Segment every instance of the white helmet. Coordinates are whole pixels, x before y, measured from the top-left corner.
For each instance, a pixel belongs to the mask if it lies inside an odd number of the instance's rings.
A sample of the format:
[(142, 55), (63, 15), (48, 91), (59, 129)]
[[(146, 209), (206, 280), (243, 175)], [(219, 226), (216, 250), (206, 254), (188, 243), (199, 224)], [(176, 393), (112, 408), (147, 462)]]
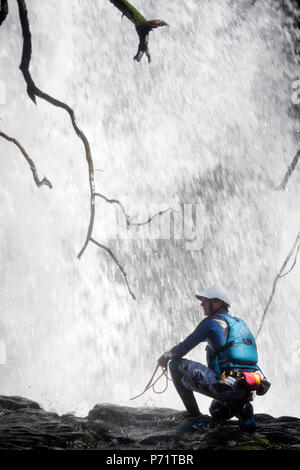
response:
[(218, 299), (229, 305), (231, 304), (231, 297), (228, 291), (225, 287), (221, 286), (217, 286), (213, 285), (215, 286), (211, 286), (199, 294), (195, 295), (197, 299), (202, 300), (202, 298), (213, 299)]

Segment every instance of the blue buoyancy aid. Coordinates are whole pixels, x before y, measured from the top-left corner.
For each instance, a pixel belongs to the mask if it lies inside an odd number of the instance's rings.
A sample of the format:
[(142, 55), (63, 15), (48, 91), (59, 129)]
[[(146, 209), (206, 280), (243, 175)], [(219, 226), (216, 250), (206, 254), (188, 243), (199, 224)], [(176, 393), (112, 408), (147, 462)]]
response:
[(228, 327), (228, 332), (226, 344), (215, 352), (209, 347), (207, 347), (207, 359), (208, 367), (212, 369), (218, 376), (225, 370), (231, 369), (246, 370), (258, 370), (257, 361), (258, 363), (258, 357), (255, 339), (250, 330), (247, 326), (244, 320), (231, 316), (226, 313), (222, 313), (215, 315), (216, 319), (221, 319), (227, 323)]

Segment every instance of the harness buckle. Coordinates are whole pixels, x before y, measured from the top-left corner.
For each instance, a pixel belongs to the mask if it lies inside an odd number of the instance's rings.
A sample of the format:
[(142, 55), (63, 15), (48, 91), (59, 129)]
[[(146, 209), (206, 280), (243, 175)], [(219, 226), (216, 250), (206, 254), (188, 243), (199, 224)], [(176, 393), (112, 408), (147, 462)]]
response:
[(239, 377), (244, 373), (242, 372), (237, 370), (231, 369), (226, 369), (222, 372), (221, 379), (222, 377), (222, 382), (225, 382), (226, 378), (226, 377), (231, 376), (229, 377), (235, 378)]
[(262, 378), (260, 373), (258, 371), (250, 372), (243, 371), (241, 374), (241, 377), (238, 378), (237, 383), (239, 387), (240, 388), (247, 391), (254, 391), (258, 390), (261, 386), (262, 382)]

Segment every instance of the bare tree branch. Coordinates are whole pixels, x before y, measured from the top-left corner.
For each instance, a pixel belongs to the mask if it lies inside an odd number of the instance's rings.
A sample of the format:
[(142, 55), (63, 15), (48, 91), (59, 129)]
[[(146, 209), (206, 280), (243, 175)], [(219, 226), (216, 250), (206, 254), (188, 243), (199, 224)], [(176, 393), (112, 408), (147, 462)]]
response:
[(127, 0), (110, 0), (110, 1), (115, 7), (121, 11), (123, 15), (127, 17), (135, 26), (139, 26), (145, 22), (146, 20), (144, 16), (139, 12), (138, 12), (134, 6), (130, 4)]
[(285, 190), (287, 184), (289, 179), (294, 171), (297, 165), (298, 161), (300, 157), (300, 149), (299, 149), (293, 159), (291, 163), (288, 167), (288, 169), (282, 181), (278, 187), (275, 189), (280, 190)]
[(109, 0), (118, 9), (135, 25), (136, 31), (139, 37), (139, 42), (137, 54), (134, 56), (134, 60), (140, 62), (144, 54), (146, 54), (149, 63), (151, 62), (151, 58), (148, 45), (149, 43), (149, 33), (154, 29), (163, 26), (169, 26), (166, 22), (156, 19), (147, 21), (141, 13), (137, 11), (135, 7), (126, 0)]
[(112, 258), (115, 262), (122, 273), (125, 279), (127, 286), (129, 292), (133, 299), (136, 300), (136, 298), (130, 287), (127, 276), (127, 274), (123, 267), (118, 260), (112, 251), (112, 250), (96, 241), (95, 239), (91, 238), (89, 240), (99, 247), (105, 250)]
[[(20, 69), (27, 85), (27, 93), (31, 100), (36, 104), (36, 96), (48, 102), (52, 105), (65, 110), (69, 115), (74, 131), (81, 140), (84, 146), (88, 169), (90, 192), (90, 216), (87, 234), (85, 241), (77, 257), (81, 258), (89, 242), (92, 242), (109, 253), (121, 271), (125, 279), (129, 291), (133, 298), (135, 297), (130, 288), (125, 270), (111, 250), (107, 247), (101, 244), (92, 238), (95, 216), (95, 195), (101, 197), (110, 203), (117, 203), (121, 208), (126, 218), (127, 225), (142, 225), (150, 222), (154, 217), (168, 211), (162, 211), (150, 218), (146, 222), (138, 223), (131, 223), (128, 216), (120, 202), (116, 200), (110, 200), (105, 196), (95, 192), (95, 188), (94, 175), (95, 171), (90, 146), (88, 140), (82, 130), (78, 127), (73, 109), (63, 102), (55, 98), (39, 89), (32, 78), (29, 68), (32, 54), (32, 45), (31, 34), (26, 3), (26, 0), (16, 0), (18, 5), (21, 28), (22, 28), (23, 42), (22, 56), (20, 65)], [(146, 21), (144, 17), (126, 0), (111, 0), (112, 3), (135, 24), (140, 41), (137, 55), (135, 57), (136, 60), (140, 61), (144, 53), (148, 56), (149, 63), (151, 59), (148, 47), (148, 42), (149, 32), (155, 28), (166, 25), (166, 23), (160, 20), (156, 20)], [(1, 136), (15, 143), (19, 148), (28, 162), (32, 171), (35, 181), (38, 186), (45, 184), (52, 187), (50, 182), (45, 178), (41, 181), (38, 178), (34, 163), (19, 142), (2, 133)], [(0, 21), (0, 26), (6, 17), (8, 12), (8, 7), (7, 0), (1, 0)]]
[[(293, 244), (291, 249), (282, 266), (279, 272), (274, 279), (271, 294), (269, 298), (263, 313), (260, 325), (256, 334), (256, 339), (260, 333), (262, 328), (268, 311), (272, 301), (275, 293), (278, 280), (290, 273), (296, 264), (298, 255), (300, 248), (300, 232), (299, 232)], [(291, 267), (288, 271), (284, 273), (284, 271), (293, 254), (296, 250), (294, 261)]]
[(90, 217), (87, 235), (83, 246), (78, 255), (79, 259), (85, 250), (92, 234), (95, 216), (94, 175), (94, 166), (91, 154), (90, 146), (88, 140), (83, 132), (79, 128), (76, 122), (74, 111), (66, 104), (41, 91), (35, 84), (31, 76), (29, 69), (32, 51), (31, 33), (28, 19), (26, 3), (25, 0), (17, 0), (23, 37), (23, 49), (20, 67), (27, 85), (27, 94), (36, 105), (36, 96), (47, 101), (54, 106), (64, 109), (69, 114), (74, 130), (83, 143), (85, 150), (86, 158), (88, 165), (90, 192)]
[(170, 207), (164, 210), (160, 211), (147, 219), (146, 221), (140, 222), (131, 222), (131, 216), (127, 214), (124, 207), (120, 201), (116, 199), (110, 199), (106, 197), (106, 196), (98, 192), (94, 195), (103, 199), (108, 203), (113, 204), (118, 204), (121, 209), (124, 215), (126, 221), (126, 225), (129, 226), (140, 226), (145, 225), (149, 223), (155, 218), (163, 214), (171, 211), (174, 212), (179, 212), (174, 209)]
[(135, 298), (134, 294), (131, 292), (126, 273), (121, 265), (115, 256), (109, 248), (97, 242), (92, 238), (95, 216), (95, 200), (94, 165), (88, 140), (82, 130), (80, 130), (76, 122), (74, 111), (66, 104), (41, 91), (35, 84), (31, 76), (29, 69), (32, 51), (31, 33), (28, 19), (26, 3), (25, 0), (17, 0), (23, 37), (23, 46), (22, 57), (20, 67), (27, 85), (27, 94), (36, 105), (36, 97), (38, 97), (45, 100), (54, 106), (64, 109), (69, 115), (75, 132), (83, 143), (85, 150), (85, 154), (88, 166), (90, 193), (90, 217), (87, 234), (84, 244), (78, 255), (79, 260), (84, 252), (89, 242), (91, 241), (109, 253), (116, 263), (124, 276), (129, 291), (133, 298)]
[(0, 129), (0, 136), (9, 141), (13, 143), (19, 148), (29, 165), (33, 175), (34, 180), (37, 186), (40, 187), (44, 185), (48, 186), (51, 190), (52, 186), (52, 185), (50, 181), (45, 177), (41, 180), (39, 179), (35, 165), (33, 161), (25, 150), (24, 148), (16, 139), (9, 136), (2, 131)]
[(5, 20), (8, 14), (8, 1), (6, 0), (1, 0), (0, 9), (0, 27)]

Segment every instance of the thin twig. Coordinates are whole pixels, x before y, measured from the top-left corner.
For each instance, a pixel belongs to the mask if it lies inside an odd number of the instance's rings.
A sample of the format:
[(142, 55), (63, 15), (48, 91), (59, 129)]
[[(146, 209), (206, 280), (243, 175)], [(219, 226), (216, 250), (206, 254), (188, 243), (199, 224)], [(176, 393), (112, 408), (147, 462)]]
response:
[(124, 215), (126, 222), (127, 226), (140, 226), (145, 225), (149, 223), (155, 218), (165, 213), (170, 211), (177, 212), (179, 212), (170, 207), (164, 210), (160, 211), (147, 219), (146, 221), (140, 222), (131, 222), (131, 220), (130, 220), (132, 216), (128, 215), (124, 207), (120, 201), (116, 199), (110, 199), (106, 197), (106, 196), (102, 194), (98, 192), (94, 195), (103, 199), (107, 202), (111, 204), (118, 204), (121, 209), (121, 210)]
[(300, 157), (300, 149), (299, 149), (293, 159), (291, 163), (288, 167), (288, 169), (282, 181), (278, 187), (275, 189), (280, 190), (285, 190), (287, 184), (289, 180), (297, 165), (298, 161)]
[(51, 190), (52, 186), (52, 185), (50, 181), (45, 177), (41, 180), (39, 179), (35, 165), (33, 161), (25, 150), (24, 148), (16, 139), (9, 136), (7, 134), (0, 130), (0, 136), (9, 141), (15, 144), (19, 149), (25, 158), (29, 165), (33, 175), (34, 180), (37, 186), (40, 187), (44, 185), (48, 186)]
[(170, 211), (177, 212), (179, 211), (177, 211), (169, 207), (170, 208), (168, 208), (164, 210), (160, 211), (147, 219), (146, 221), (142, 222), (130, 222), (130, 225), (135, 226), (140, 226), (145, 225), (149, 223), (155, 218), (161, 215)]
[(284, 277), (290, 273), (292, 271), (296, 264), (300, 248), (300, 243), (299, 243), (297, 248), (295, 256), (294, 261), (290, 269), (285, 273), (280, 275), (280, 278)]
[[(268, 311), (272, 301), (275, 293), (278, 280), (290, 273), (296, 264), (299, 251), (300, 247), (300, 232), (299, 232), (293, 244), (291, 249), (282, 266), (279, 272), (276, 276), (273, 282), (271, 294), (269, 298), (263, 313), (260, 325), (256, 334), (256, 338), (257, 338), (261, 331)], [(294, 261), (291, 268), (290, 268), (288, 272), (284, 273), (283, 272), (285, 269), (295, 250), (296, 248), (296, 253)]]
[(106, 196), (98, 192), (94, 194), (94, 195), (103, 199), (108, 203), (113, 204), (118, 204), (121, 209), (125, 217), (127, 226), (130, 225), (130, 220), (129, 216), (126, 212), (124, 207), (119, 200), (115, 199), (110, 199), (106, 197)]
[(100, 248), (104, 249), (112, 258), (115, 262), (122, 273), (125, 279), (127, 286), (129, 292), (133, 299), (136, 300), (136, 298), (130, 287), (128, 280), (126, 271), (125, 270), (118, 260), (114, 254), (111, 249), (110, 249), (106, 246), (102, 244), (101, 244), (94, 239), (92, 238), (90, 238), (91, 243), (92, 242)]

